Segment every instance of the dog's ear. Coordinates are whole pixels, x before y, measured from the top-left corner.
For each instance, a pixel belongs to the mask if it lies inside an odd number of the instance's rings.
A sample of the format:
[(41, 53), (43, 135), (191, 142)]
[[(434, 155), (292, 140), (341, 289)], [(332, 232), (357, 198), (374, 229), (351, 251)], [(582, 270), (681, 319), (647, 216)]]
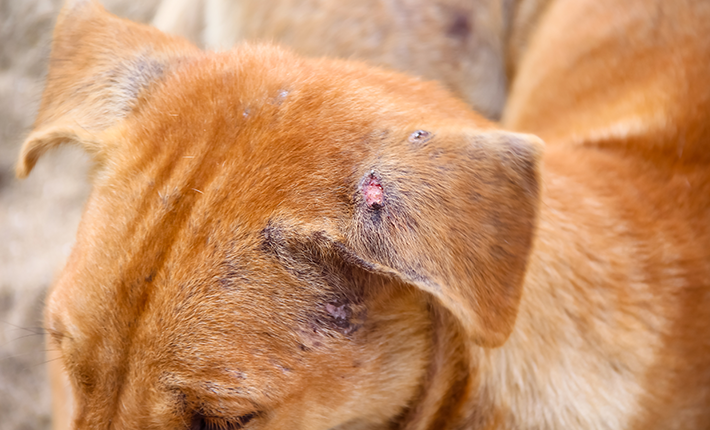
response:
[(39, 112), (32, 132), (23, 144), (16, 170), (17, 177), (26, 177), (40, 156), (48, 149), (63, 143), (75, 143), (83, 147), (99, 162), (104, 159), (112, 144), (103, 140), (101, 133), (127, 116), (136, 108), (145, 92), (168, 71), (173, 64), (199, 50), (183, 40), (167, 36), (154, 29), (112, 16), (93, 0), (68, 0), (61, 12), (54, 31), (48, 78)]
[(513, 330), (534, 234), (540, 194), (539, 165), (543, 144), (538, 137), (499, 131), (471, 131), (436, 132), (425, 144), (416, 143), (432, 133), (416, 131), (403, 147), (398, 147), (390, 154), (379, 154), (366, 168), (355, 193), (354, 219), (345, 236), (345, 243), (336, 244), (347, 260), (368, 270), (399, 278), (430, 293), (458, 320), (468, 337), (478, 345), (492, 347), (502, 345)]

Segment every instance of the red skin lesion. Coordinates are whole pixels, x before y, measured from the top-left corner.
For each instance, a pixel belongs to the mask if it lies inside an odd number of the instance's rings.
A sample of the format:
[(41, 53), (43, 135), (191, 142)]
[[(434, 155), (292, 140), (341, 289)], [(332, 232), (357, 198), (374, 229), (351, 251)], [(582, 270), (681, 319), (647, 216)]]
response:
[(384, 195), (382, 186), (377, 178), (372, 174), (371, 174), (362, 187), (362, 192), (366, 203), (370, 208), (377, 209), (383, 207), (384, 203)]

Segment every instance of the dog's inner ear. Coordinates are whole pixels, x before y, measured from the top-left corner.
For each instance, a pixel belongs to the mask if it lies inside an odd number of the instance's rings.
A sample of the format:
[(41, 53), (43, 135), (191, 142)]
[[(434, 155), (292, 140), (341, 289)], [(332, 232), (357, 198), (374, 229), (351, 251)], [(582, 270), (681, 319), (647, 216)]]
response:
[(425, 144), (378, 155), (370, 165), (365, 166), (353, 197), (354, 217), (342, 241), (335, 246), (345, 259), (369, 271), (396, 277), (428, 292), (455, 317), (471, 340), (480, 346), (495, 347), (503, 344), (513, 330), (534, 233), (539, 199), (538, 163), (543, 143), (533, 136), (502, 132), (455, 131), (450, 133), (438, 133)]
[(39, 112), (33, 130), (24, 143), (16, 169), (17, 177), (26, 177), (44, 151), (63, 143), (79, 144), (99, 163), (109, 154), (112, 143), (101, 133), (126, 117), (138, 106), (142, 96), (181, 59), (200, 51), (185, 41), (167, 36), (154, 29), (112, 16), (93, 0), (70, 0), (65, 5), (58, 19), (55, 29), (48, 77)]

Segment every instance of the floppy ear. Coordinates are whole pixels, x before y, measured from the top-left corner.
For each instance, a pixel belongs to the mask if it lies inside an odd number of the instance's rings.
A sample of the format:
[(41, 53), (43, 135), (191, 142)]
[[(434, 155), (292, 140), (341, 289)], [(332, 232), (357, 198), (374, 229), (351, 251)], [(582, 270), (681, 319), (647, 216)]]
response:
[[(492, 347), (503, 345), (513, 329), (534, 234), (539, 200), (539, 183), (538, 166), (543, 144), (537, 137), (498, 131), (438, 131), (424, 144), (398, 146), (389, 154), (379, 154), (366, 169), (355, 194), (354, 221), (348, 229), (344, 243), (337, 245), (346, 259), (371, 271), (397, 277), (430, 293), (458, 320), (468, 337), (478, 345)], [(417, 138), (428, 132), (417, 131), (412, 136)]]
[(68, 0), (61, 12), (54, 31), (48, 78), (38, 116), (32, 132), (23, 144), (16, 170), (17, 176), (22, 178), (29, 174), (39, 157), (48, 149), (66, 142), (82, 145), (99, 162), (104, 159), (112, 143), (103, 141), (101, 132), (127, 116), (138, 106), (142, 95), (181, 58), (199, 51), (185, 41), (167, 36), (154, 29), (111, 16), (94, 0)]

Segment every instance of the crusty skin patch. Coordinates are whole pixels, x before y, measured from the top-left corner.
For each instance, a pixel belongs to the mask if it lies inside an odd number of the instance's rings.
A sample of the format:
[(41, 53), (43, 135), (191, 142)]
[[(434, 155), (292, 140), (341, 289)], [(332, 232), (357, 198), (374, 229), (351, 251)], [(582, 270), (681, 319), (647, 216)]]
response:
[[(111, 16), (93, 1), (70, 2), (58, 20), (48, 84), (36, 126), (23, 146), (18, 173), (26, 175), (43, 150), (69, 141), (86, 148), (94, 160), (93, 186), (71, 256), (47, 300), (46, 323), (56, 355), (55, 387), (69, 382), (71, 418), (57, 423), (57, 428), (174, 429), (203, 428), (286, 429), (538, 429), (706, 429), (710, 421), (710, 367), (705, 339), (710, 331), (710, 174), (702, 159), (669, 159), (664, 144), (641, 148), (643, 133), (630, 142), (545, 146), (538, 137), (500, 130), (434, 84), (352, 62), (305, 59), (273, 46), (246, 45), (224, 53), (201, 52), (183, 41)], [(676, 123), (693, 151), (710, 141), (710, 132), (696, 121), (707, 109)], [(708, 5), (679, 2), (684, 25), (664, 29), (705, 28), (710, 20)], [(453, 21), (452, 36), (465, 37), (469, 25)], [(710, 38), (700, 38), (696, 49), (710, 53)], [(704, 80), (694, 87), (710, 101)], [(658, 137), (650, 126), (648, 142)]]
[(361, 188), (366, 205), (370, 208), (376, 210), (382, 208), (385, 200), (383, 188), (380, 182), (377, 178), (373, 170), (364, 180), (364, 182)]

